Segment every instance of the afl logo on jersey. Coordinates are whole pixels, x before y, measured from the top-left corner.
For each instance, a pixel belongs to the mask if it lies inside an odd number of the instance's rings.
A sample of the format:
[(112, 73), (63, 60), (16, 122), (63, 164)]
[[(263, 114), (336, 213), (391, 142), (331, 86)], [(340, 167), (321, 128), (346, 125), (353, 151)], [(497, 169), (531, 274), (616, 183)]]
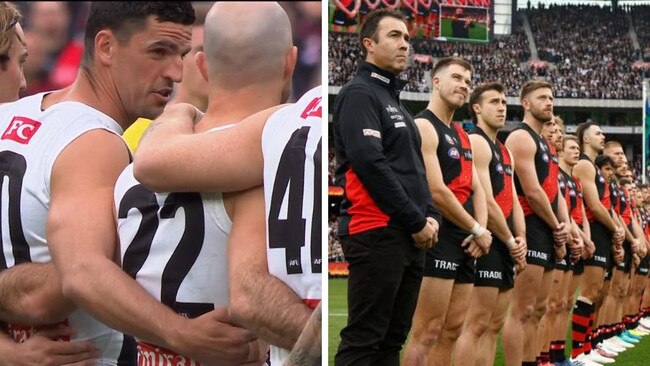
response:
[(599, 179), (600, 183), (605, 183), (605, 180), (603, 176), (599, 176)]
[(499, 174), (503, 174), (504, 171), (502, 166), (501, 164), (497, 164), (495, 168), (496, 168), (496, 170)]
[(539, 144), (540, 148), (542, 151), (546, 151), (546, 147), (541, 141)]
[(559, 183), (559, 187), (562, 189), (564, 189), (566, 185), (565, 184), (564, 180), (560, 180)]
[(542, 160), (547, 163), (549, 162), (549, 159), (548, 154), (544, 153), (543, 155), (542, 153)]
[(575, 197), (576, 195), (576, 191), (572, 189), (569, 193), (570, 197)]
[(447, 134), (445, 134), (445, 138), (448, 143), (452, 145), (455, 145), (456, 142), (455, 141), (452, 137)]
[(27, 144), (40, 127), (41, 123), (37, 121), (24, 117), (15, 116), (12, 120), (8, 127), (3, 134), (1, 138), (3, 140), (12, 140), (19, 143), (23, 144)]
[(448, 156), (451, 158), (455, 159), (459, 159), (460, 157), (458, 149), (454, 147), (453, 147), (448, 150)]

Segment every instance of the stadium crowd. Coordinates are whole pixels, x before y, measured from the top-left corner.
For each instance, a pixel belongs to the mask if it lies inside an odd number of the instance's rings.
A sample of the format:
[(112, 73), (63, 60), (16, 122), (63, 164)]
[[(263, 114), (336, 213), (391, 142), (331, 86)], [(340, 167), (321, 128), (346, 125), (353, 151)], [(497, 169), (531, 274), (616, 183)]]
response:
[[(580, 5), (552, 5), (543, 9), (519, 10), (513, 17), (513, 33), (506, 36), (496, 36), (489, 44), (475, 44), (448, 42), (426, 39), (413, 39), (411, 53), (429, 56), (437, 59), (443, 56), (456, 55), (469, 61), (477, 71), (473, 76), (474, 83), (481, 80), (493, 80), (502, 82), (508, 87), (507, 96), (516, 96), (520, 86), (528, 79), (536, 77), (544, 78), (556, 85), (556, 97), (596, 99), (641, 99), (641, 80), (648, 67), (636, 68), (632, 66), (643, 57), (644, 52), (637, 52), (633, 47), (625, 11), (620, 9), (613, 12), (607, 7)], [(355, 34), (329, 32), (328, 67), (329, 85), (341, 86), (353, 76), (359, 53), (357, 40)], [(404, 91), (429, 92), (430, 87), (424, 73), (431, 70), (431, 61), (423, 62), (418, 58), (413, 57), (409, 69), (401, 77), (408, 81)], [(642, 51), (648, 48), (648, 6), (635, 6), (628, 9), (633, 18)], [(531, 60), (530, 48), (518, 12), (524, 12), (529, 19), (540, 60)]]

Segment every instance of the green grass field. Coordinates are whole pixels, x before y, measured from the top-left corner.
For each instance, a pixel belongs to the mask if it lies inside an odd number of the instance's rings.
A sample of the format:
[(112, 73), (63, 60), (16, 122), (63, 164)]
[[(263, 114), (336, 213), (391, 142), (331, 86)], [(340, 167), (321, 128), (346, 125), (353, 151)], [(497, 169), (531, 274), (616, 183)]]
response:
[[(346, 299), (347, 293), (347, 280), (343, 279), (329, 279), (329, 311), (328, 342), (329, 366), (333, 365), (333, 358), (339, 343), (339, 331), (343, 328), (346, 323), (347, 309)], [(612, 364), (618, 366), (637, 366), (650, 364), (650, 336), (646, 336), (634, 348), (619, 355), (616, 359), (616, 363)], [(499, 337), (497, 348), (497, 353), (495, 359), (495, 365), (504, 365), (503, 352), (501, 346), (501, 342)], [(570, 341), (567, 347), (570, 348)], [(569, 351), (567, 348), (567, 356)]]
[[(466, 41), (473, 42), (487, 42), (488, 37), (487, 34), (487, 29), (485, 25), (477, 23), (474, 23), (474, 27), (469, 29), (469, 39)], [(451, 28), (452, 20), (448, 18), (443, 18), (441, 23), (440, 36), (456, 40), (458, 39), (452, 37), (452, 30)]]

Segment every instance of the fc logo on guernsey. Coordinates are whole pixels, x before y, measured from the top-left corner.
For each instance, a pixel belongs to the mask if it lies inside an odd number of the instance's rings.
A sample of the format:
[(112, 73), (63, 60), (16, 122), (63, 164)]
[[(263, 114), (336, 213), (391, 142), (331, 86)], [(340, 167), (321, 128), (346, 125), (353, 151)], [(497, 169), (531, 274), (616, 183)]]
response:
[(15, 116), (12, 120), (8, 127), (5, 131), (0, 139), (5, 140), (12, 140), (19, 143), (23, 144), (27, 144), (34, 135), (41, 125), (41, 123), (37, 121), (24, 117)]

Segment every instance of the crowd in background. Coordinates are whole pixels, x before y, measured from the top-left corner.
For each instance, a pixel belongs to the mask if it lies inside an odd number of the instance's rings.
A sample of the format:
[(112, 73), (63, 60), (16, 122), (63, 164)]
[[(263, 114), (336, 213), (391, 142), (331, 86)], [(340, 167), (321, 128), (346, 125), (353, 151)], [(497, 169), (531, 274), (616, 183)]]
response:
[[(430, 89), (427, 74), (436, 58), (455, 55), (467, 60), (474, 66), (473, 80), (476, 85), (483, 80), (498, 81), (508, 87), (507, 95), (516, 97), (523, 82), (537, 77), (546, 79), (555, 85), (555, 97), (564, 98), (608, 99), (642, 99), (641, 81), (648, 67), (633, 67), (646, 53), (650, 57), (650, 6), (641, 6), (628, 9), (633, 18), (642, 52), (635, 51), (629, 31), (629, 26), (625, 11), (620, 9), (614, 12), (608, 7), (578, 5), (549, 6), (543, 10), (536, 9), (524, 10), (530, 22), (539, 60), (532, 60), (529, 43), (518, 13), (513, 16), (513, 33), (505, 36), (496, 36), (488, 44), (453, 43), (426, 39), (412, 40), (411, 63), (407, 71), (401, 76), (407, 80), (405, 91), (429, 93)], [(341, 33), (329, 33), (328, 65), (329, 85), (342, 86), (354, 75), (359, 54), (358, 38), (355, 34)], [(414, 55), (432, 56), (434, 60), (423, 61)]]
[[(90, 2), (74, 2), (52, 1), (42, 2), (20, 1), (15, 3), (20, 9), (24, 18), (22, 22), (29, 51), (29, 56), (23, 68), (28, 88), (21, 93), (21, 97), (41, 92), (62, 88), (71, 84), (75, 79), (83, 51), (83, 39), (88, 9)], [(280, 2), (291, 19), (293, 25), (294, 43), (299, 49), (299, 57), (294, 74), (294, 83), (291, 101), (295, 101), (296, 97), (301, 95), (321, 82), (321, 3), (297, 2)], [(208, 9), (213, 2), (201, 3)]]

